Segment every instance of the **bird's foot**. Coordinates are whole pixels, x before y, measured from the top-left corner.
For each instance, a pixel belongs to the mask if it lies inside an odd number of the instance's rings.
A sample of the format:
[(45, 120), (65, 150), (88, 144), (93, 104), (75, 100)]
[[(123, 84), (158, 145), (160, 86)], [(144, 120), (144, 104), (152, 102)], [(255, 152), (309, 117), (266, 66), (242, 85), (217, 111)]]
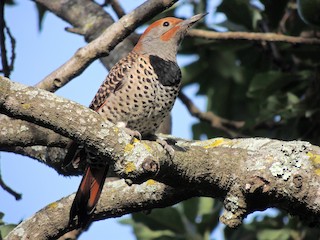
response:
[(170, 156), (171, 160), (174, 156), (174, 154), (175, 152), (172, 146), (168, 144), (168, 142), (162, 139), (158, 138), (156, 140), (157, 144), (158, 143), (165, 149)]
[(133, 144), (135, 140), (136, 139), (141, 140), (142, 138), (141, 134), (138, 131), (127, 128), (124, 128), (125, 132), (131, 136), (130, 144)]
[(123, 128), (126, 133), (132, 137), (130, 141), (130, 144), (133, 144), (135, 139), (141, 140), (142, 138), (141, 133), (135, 130), (133, 130), (131, 129), (126, 127), (125, 123), (121, 122), (120, 122), (116, 125), (119, 127)]
[(174, 151), (175, 153), (174, 149), (166, 140), (162, 139), (155, 135), (151, 135), (146, 139), (150, 140), (155, 141), (163, 147), (167, 152), (170, 156), (170, 158), (173, 158), (174, 156)]

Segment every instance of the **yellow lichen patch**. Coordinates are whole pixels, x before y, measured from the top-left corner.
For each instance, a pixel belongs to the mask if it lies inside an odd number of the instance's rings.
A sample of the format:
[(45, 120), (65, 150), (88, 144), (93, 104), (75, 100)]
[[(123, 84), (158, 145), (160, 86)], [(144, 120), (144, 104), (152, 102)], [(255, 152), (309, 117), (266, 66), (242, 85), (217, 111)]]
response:
[(152, 150), (150, 146), (144, 143), (143, 144), (144, 146), (148, 152), (151, 152)]
[(124, 168), (125, 173), (127, 174), (135, 170), (136, 168), (134, 163), (132, 162), (130, 162), (126, 164)]
[(215, 139), (214, 141), (209, 144), (204, 146), (204, 148), (213, 148), (218, 146), (225, 142), (223, 138), (218, 138), (220, 139)]
[(53, 209), (57, 208), (58, 204), (57, 202), (54, 202), (50, 204), (49, 203), (48, 208), (53, 208)]
[(314, 154), (310, 152), (307, 153), (307, 154), (310, 158), (310, 159), (313, 163), (315, 165), (320, 164), (320, 155)]
[(307, 154), (312, 162), (312, 164), (315, 168), (315, 173), (318, 175), (320, 175), (320, 155), (312, 153), (313, 152), (308, 152)]
[(133, 144), (136, 143), (140, 142), (139, 141), (138, 139), (134, 137), (133, 140)]
[(319, 177), (320, 175), (320, 169), (316, 169), (315, 172)]
[(146, 181), (146, 183), (148, 186), (153, 185), (156, 183), (153, 179), (150, 179)]
[(132, 144), (127, 144), (124, 149), (124, 153), (125, 151), (127, 153), (132, 151), (134, 147), (134, 145)]
[(21, 105), (23, 109), (27, 109), (31, 108), (31, 105), (26, 103)]

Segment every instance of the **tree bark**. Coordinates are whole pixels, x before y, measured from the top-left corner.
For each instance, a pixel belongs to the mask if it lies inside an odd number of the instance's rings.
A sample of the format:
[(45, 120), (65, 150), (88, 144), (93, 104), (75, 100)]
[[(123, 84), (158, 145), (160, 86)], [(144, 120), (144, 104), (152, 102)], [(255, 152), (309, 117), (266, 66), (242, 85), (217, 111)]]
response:
[[(116, 198), (123, 198), (123, 191), (117, 191), (118, 184), (109, 183), (105, 185), (102, 199), (95, 213), (94, 220), (118, 216), (122, 214), (137, 211), (136, 207), (140, 202), (139, 194), (146, 194), (149, 198), (142, 209), (150, 209), (161, 206), (166, 206), (193, 196), (207, 196), (221, 199), (224, 203), (225, 211), (219, 220), (231, 227), (237, 227), (249, 213), (271, 207), (276, 207), (286, 210), (291, 214), (300, 216), (306, 222), (315, 225), (320, 225), (320, 168), (319, 164), (320, 154), (320, 148), (307, 142), (297, 141), (286, 142), (277, 140), (258, 138), (229, 139), (219, 138), (202, 141), (188, 141), (181, 139), (168, 139), (164, 136), (159, 136), (174, 145), (175, 153), (173, 158), (155, 141), (131, 141), (131, 137), (113, 124), (105, 120), (97, 113), (83, 106), (40, 89), (25, 86), (0, 77), (0, 93), (3, 97), (0, 101), (0, 112), (12, 116), (36, 123), (57, 133), (74, 139), (85, 146), (101, 158), (111, 159), (116, 173), (122, 178), (137, 185), (131, 187), (120, 185), (130, 193), (127, 199), (116, 206), (103, 199)], [(73, 197), (68, 197), (46, 207), (39, 213), (54, 214), (59, 209), (65, 213), (59, 213), (53, 226), (43, 226), (38, 229), (39, 233), (53, 238), (73, 228), (67, 229), (67, 214)], [(35, 231), (33, 222), (42, 217), (35, 214), (34, 218), (22, 222), (11, 234), (8, 239), (14, 239), (18, 233), (22, 232), (27, 236)], [(150, 194), (150, 186), (155, 186), (153, 194)], [(152, 179), (163, 184), (153, 182), (147, 179)], [(159, 191), (156, 186), (162, 186)], [(133, 190), (139, 187), (139, 191)]]

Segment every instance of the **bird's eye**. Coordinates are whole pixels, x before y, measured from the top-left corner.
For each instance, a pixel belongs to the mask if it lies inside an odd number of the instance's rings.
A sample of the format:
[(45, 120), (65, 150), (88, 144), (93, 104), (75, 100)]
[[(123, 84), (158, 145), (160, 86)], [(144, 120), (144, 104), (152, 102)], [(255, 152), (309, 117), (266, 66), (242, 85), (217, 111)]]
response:
[(168, 23), (167, 21), (163, 23), (163, 27), (164, 26), (166, 27), (170, 25), (169, 22)]

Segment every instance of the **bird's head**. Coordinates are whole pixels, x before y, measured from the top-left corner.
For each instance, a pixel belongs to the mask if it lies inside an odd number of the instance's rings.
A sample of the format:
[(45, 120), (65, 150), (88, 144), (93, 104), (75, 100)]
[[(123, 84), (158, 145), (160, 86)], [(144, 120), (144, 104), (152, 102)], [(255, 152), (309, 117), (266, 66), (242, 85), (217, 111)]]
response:
[(175, 61), (178, 47), (180, 43), (186, 34), (189, 28), (190, 28), (197, 22), (207, 14), (198, 14), (188, 19), (184, 20), (172, 17), (163, 18), (151, 24), (145, 31), (141, 36), (133, 51), (134, 51), (140, 54), (152, 55), (156, 55), (164, 59)]

